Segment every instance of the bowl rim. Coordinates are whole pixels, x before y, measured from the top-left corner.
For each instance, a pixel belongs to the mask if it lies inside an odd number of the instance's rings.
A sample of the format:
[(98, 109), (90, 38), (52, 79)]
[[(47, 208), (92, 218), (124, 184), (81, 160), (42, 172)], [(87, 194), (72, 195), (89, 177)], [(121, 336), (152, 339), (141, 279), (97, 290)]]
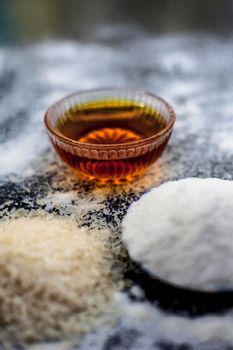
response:
[[(79, 90), (60, 99), (51, 105), (47, 110), (44, 116), (44, 123), (48, 131), (54, 136), (66, 143), (73, 146), (86, 147), (99, 150), (104, 149), (115, 149), (116, 147), (119, 149), (126, 148), (130, 148), (136, 146), (142, 146), (155, 141), (168, 132), (171, 131), (176, 119), (176, 116), (174, 110), (168, 102), (161, 97), (156, 94), (151, 93), (141, 89), (124, 88), (116, 87), (101, 87), (103, 88), (98, 88), (83, 90)], [(108, 144), (96, 144), (84, 142), (77, 141), (67, 137), (61, 133), (56, 130), (51, 124), (49, 119), (50, 115), (53, 110), (58, 104), (63, 103), (68, 99), (79, 95), (97, 92), (102, 92), (100, 91), (125, 92), (125, 93), (129, 92), (137, 94), (138, 93), (147, 96), (151, 97), (160, 101), (168, 109), (169, 119), (166, 126), (159, 132), (149, 137), (145, 138), (141, 140), (131, 142)]]

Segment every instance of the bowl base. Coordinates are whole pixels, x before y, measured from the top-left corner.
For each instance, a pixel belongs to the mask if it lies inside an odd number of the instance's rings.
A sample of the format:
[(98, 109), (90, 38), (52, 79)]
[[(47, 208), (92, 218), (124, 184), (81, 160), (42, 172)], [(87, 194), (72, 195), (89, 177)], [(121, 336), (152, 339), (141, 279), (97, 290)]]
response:
[(89, 181), (104, 185), (106, 184), (120, 185), (130, 183), (134, 181), (140, 177), (146, 172), (144, 171), (143, 171), (135, 175), (129, 175), (124, 177), (114, 178), (102, 178), (93, 176), (86, 174), (74, 169), (72, 169), (75, 173), (76, 174), (85, 181)]

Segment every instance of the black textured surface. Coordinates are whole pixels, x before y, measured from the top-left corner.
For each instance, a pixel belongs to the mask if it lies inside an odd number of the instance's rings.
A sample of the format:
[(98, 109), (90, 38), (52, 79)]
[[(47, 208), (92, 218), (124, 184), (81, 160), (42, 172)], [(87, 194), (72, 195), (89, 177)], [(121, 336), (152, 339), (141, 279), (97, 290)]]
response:
[[(117, 247), (121, 245), (120, 238), (115, 237), (121, 232), (121, 222), (130, 204), (151, 188), (166, 181), (189, 177), (215, 177), (233, 180), (233, 110), (232, 97), (233, 85), (232, 62), (233, 52), (231, 40), (198, 34), (174, 36), (160, 36), (156, 38), (140, 33), (140, 39), (118, 41), (108, 46), (104, 40), (98, 44), (92, 42), (54, 41), (33, 45), (0, 47), (0, 161), (0, 202), (1, 214), (6, 207), (10, 210), (14, 208), (45, 208), (47, 203), (40, 200), (51, 194), (75, 192), (75, 198), (72, 202), (78, 209), (82, 208), (81, 226), (100, 229), (107, 228), (112, 230), (113, 244)], [(107, 85), (139, 87), (163, 95), (174, 107), (177, 114), (177, 121), (174, 134), (164, 155), (157, 165), (152, 167), (143, 178), (129, 185), (107, 188), (84, 182), (71, 175), (69, 171), (56, 160), (48, 143), (42, 122), (43, 114), (47, 107), (57, 99), (76, 90)], [(190, 340), (190, 344), (180, 336), (173, 343), (171, 339), (160, 339), (160, 335), (152, 332), (148, 335), (143, 327), (125, 326), (122, 320), (103, 337), (103, 341), (98, 342), (99, 334), (93, 335), (94, 339), (90, 345), (82, 345), (79, 349), (106, 350), (143, 349), (168, 350), (229, 350), (233, 348), (226, 340), (227, 336), (219, 331), (223, 316), (219, 315), (217, 340), (207, 334), (205, 344), (202, 344), (204, 338)], [(157, 308), (154, 287), (148, 276), (142, 275), (141, 284), (145, 291), (145, 297), (134, 300), (140, 304), (148, 304), (146, 297), (154, 303), (150, 309)], [(187, 307), (183, 306), (182, 311), (189, 311), (197, 316), (198, 312), (189, 299)], [(168, 311), (164, 317), (170, 317), (170, 311), (177, 312), (177, 304), (174, 299), (174, 306), (164, 307)], [(198, 314), (216, 310), (216, 305), (205, 308), (205, 304)], [(119, 261), (126, 268), (130, 262), (126, 256)], [(138, 276), (126, 276), (138, 283)], [(50, 210), (59, 210), (50, 204)], [(146, 344), (150, 335), (150, 347)]]

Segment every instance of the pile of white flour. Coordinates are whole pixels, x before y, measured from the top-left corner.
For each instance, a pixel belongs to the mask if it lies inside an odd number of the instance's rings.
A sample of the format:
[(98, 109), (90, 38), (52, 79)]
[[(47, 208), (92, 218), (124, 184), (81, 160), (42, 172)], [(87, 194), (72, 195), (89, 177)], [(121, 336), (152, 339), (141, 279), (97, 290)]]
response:
[(133, 203), (123, 221), (123, 237), (129, 250), (130, 256), (152, 274), (176, 285), (202, 290), (216, 291), (233, 289), (233, 182), (228, 180), (187, 178), (183, 180), (168, 182), (144, 195), (139, 201)]

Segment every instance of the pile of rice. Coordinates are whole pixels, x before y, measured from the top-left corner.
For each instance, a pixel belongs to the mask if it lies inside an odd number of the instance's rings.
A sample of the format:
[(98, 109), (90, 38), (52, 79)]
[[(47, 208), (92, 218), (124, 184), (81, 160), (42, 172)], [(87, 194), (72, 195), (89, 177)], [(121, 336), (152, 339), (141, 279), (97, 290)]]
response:
[(114, 286), (111, 269), (111, 256), (102, 238), (92, 231), (88, 232), (78, 228), (75, 219), (47, 214), (37, 214), (28, 216), (15, 216), (0, 220), (0, 344), (12, 343), (17, 344), (22, 344), (30, 342), (59, 339), (81, 334), (89, 331), (97, 319), (97, 315), (106, 307), (106, 303), (110, 300)]

